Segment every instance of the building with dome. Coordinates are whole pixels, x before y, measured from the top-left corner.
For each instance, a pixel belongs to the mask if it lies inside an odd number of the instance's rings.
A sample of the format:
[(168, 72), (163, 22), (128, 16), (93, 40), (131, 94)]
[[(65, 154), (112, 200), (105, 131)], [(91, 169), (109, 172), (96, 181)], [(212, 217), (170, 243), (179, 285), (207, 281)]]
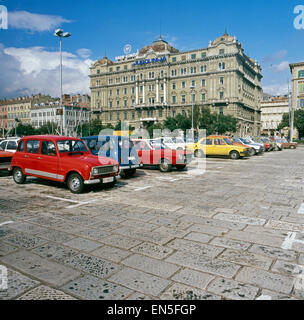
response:
[(193, 100), (197, 106), (208, 106), (214, 111), (220, 114), (232, 115), (238, 119), (239, 135), (258, 135), (261, 130), (261, 116), (260, 105), (262, 94), (261, 81), (262, 77), (260, 64), (245, 54), (241, 44), (236, 38), (226, 33), (209, 44), (207, 48), (181, 52), (161, 38), (150, 45), (146, 46), (136, 53), (116, 58), (115, 62), (105, 57), (97, 62), (92, 66), (90, 75), (91, 83), (91, 110), (98, 115), (103, 123), (115, 125), (119, 120), (126, 121), (135, 128), (144, 127), (152, 123), (161, 122), (170, 117), (174, 117), (178, 114), (191, 114)]

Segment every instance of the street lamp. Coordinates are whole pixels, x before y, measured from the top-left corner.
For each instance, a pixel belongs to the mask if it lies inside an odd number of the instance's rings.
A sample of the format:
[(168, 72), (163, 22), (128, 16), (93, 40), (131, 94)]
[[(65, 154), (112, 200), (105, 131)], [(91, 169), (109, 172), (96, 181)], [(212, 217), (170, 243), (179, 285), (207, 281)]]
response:
[(194, 141), (194, 98), (193, 93), (196, 88), (196, 86), (192, 85), (191, 87), (190, 85), (192, 100), (192, 137)]
[(62, 84), (62, 38), (69, 38), (71, 35), (72, 34), (68, 32), (64, 32), (64, 30), (60, 29), (56, 29), (54, 35), (58, 37), (59, 37), (60, 41), (60, 86), (61, 90), (60, 101), (60, 108), (62, 109), (61, 116), (61, 127), (60, 132), (61, 130), (61, 137), (63, 134), (63, 110), (62, 99), (63, 95)]

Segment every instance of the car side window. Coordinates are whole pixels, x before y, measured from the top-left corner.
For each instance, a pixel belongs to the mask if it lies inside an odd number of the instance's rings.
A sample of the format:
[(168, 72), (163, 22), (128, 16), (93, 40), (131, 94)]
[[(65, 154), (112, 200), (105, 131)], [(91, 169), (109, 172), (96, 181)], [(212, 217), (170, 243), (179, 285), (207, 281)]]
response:
[(204, 145), (212, 145), (212, 139), (207, 139), (203, 140), (201, 144)]
[(19, 145), (18, 143), (17, 151), (20, 152), (24, 152), (25, 150), (25, 142), (24, 141), (20, 141)]
[(39, 153), (40, 145), (40, 141), (38, 140), (29, 140), (27, 143), (27, 153), (37, 154)]
[(17, 143), (14, 141), (9, 141), (7, 145), (7, 150), (17, 150)]
[(53, 142), (47, 141), (43, 141), (42, 143), (41, 150), (41, 154), (51, 156), (55, 156), (57, 155), (56, 148)]
[(2, 143), (1, 141), (0, 148), (3, 150), (7, 149), (6, 148), (7, 141), (3, 141)]

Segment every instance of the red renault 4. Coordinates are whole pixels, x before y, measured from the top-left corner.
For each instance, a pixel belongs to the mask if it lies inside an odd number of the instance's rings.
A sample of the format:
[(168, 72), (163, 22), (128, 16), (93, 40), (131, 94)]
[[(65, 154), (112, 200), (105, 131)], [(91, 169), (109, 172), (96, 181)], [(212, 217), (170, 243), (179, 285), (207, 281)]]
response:
[(13, 179), (18, 184), (24, 184), (27, 175), (60, 182), (65, 182), (72, 193), (81, 193), (86, 185), (96, 184), (101, 183), (114, 185), (119, 171), (119, 166), (118, 162), (109, 158), (96, 156), (92, 155), (82, 140), (77, 138), (57, 136), (29, 136), (21, 139), (18, 144), (17, 151), (14, 156), (11, 163), (10, 169), (13, 173)]

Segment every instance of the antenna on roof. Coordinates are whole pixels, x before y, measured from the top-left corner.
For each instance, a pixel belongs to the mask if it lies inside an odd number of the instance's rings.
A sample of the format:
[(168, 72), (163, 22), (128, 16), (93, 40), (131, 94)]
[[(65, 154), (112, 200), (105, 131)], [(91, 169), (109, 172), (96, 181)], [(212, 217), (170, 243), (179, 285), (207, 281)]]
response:
[(160, 38), (158, 39), (162, 40), (162, 20), (160, 17)]
[(226, 26), (224, 35), (228, 35), (227, 31), (227, 27)]

